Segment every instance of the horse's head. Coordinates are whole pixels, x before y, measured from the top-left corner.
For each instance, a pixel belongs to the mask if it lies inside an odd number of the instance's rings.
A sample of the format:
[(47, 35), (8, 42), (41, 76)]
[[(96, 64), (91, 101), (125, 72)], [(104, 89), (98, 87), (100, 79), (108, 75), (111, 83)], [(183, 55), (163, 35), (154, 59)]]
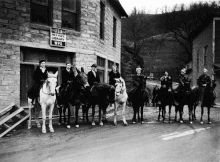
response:
[(88, 87), (88, 78), (86, 73), (85, 73), (83, 68), (82, 67), (80, 72), (78, 69), (76, 69), (78, 74), (77, 74), (76, 78), (77, 86), (80, 86), (77, 88), (81, 88), (84, 89), (87, 85)]
[(49, 92), (48, 93), (53, 96), (54, 96), (56, 92), (55, 89), (56, 91), (57, 82), (58, 70), (55, 74), (49, 73), (47, 73), (48, 77), (46, 81), (45, 82)]
[(116, 79), (115, 88), (116, 86), (115, 91), (116, 95), (120, 95), (126, 88), (124, 79), (122, 78), (116, 78), (115, 81)]

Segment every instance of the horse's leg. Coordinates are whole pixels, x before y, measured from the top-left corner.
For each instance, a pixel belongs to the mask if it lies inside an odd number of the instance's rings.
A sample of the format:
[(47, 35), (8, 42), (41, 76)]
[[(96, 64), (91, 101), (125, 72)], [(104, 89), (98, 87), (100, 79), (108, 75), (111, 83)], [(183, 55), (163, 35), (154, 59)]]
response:
[(141, 124), (144, 124), (143, 115), (143, 109), (144, 105), (141, 105)]
[(135, 124), (136, 122), (136, 115), (137, 111), (136, 113), (137, 109), (135, 105), (132, 105), (134, 114), (133, 115), (132, 123)]
[[(68, 111), (68, 115), (67, 128), (70, 129), (71, 125), (70, 127), (70, 123), (71, 109), (71, 105), (69, 103), (67, 106)], [(66, 123), (65, 119), (66, 120), (64, 117), (65, 124)], [(65, 111), (66, 111), (66, 110), (65, 109)], [(65, 114), (65, 113), (64, 112), (64, 114)]]
[(137, 107), (138, 118), (138, 122), (142, 121), (141, 120), (140, 115), (140, 106)]
[(126, 103), (125, 101), (122, 105), (122, 118), (125, 126), (129, 125), (128, 124), (125, 117), (125, 113)]
[(45, 126), (46, 122), (46, 105), (44, 104), (41, 105), (42, 115), (42, 133), (46, 133), (46, 124)]
[(207, 108), (208, 112), (208, 123), (211, 124), (210, 117), (210, 108), (212, 107), (208, 106)]
[(175, 121), (177, 121), (177, 119), (178, 107), (179, 106), (175, 105)]
[(31, 123), (32, 117), (32, 113), (33, 109), (32, 106), (33, 106), (31, 102), (31, 99), (28, 98), (29, 114), (28, 127), (28, 129), (31, 129), (32, 125)]
[(106, 113), (107, 111), (108, 105), (105, 105), (103, 108), (103, 122), (107, 123), (108, 122), (106, 117)]
[(172, 105), (169, 105), (169, 123), (171, 123), (171, 111)]
[(85, 106), (86, 112), (86, 118), (88, 124), (89, 122), (88, 114), (89, 110), (89, 109), (91, 106), (92, 105), (87, 105)]
[(79, 128), (78, 119), (78, 114), (80, 107), (80, 105), (76, 105), (75, 108), (75, 127), (78, 128)]
[(194, 124), (193, 123), (192, 117), (193, 119), (192, 115), (193, 109), (193, 105), (188, 105), (189, 115), (189, 120), (190, 124)]
[(160, 116), (161, 110), (162, 108), (160, 104), (159, 106), (159, 110), (158, 121), (160, 121)]
[(95, 126), (95, 120), (94, 122), (95, 112), (95, 105), (92, 105), (92, 126)]
[(180, 122), (181, 123), (183, 123), (183, 116), (182, 118), (183, 113), (183, 109), (184, 105), (180, 105), (179, 108)]
[(204, 111), (204, 107), (205, 106), (201, 105), (201, 116), (200, 123), (203, 124), (203, 117)]
[(103, 126), (102, 117), (102, 109), (104, 109), (104, 105), (99, 104), (99, 125), (102, 126)]
[(193, 120), (196, 120), (196, 104), (194, 102), (193, 106), (193, 110), (192, 111), (193, 115), (192, 116)]
[(54, 106), (54, 104), (52, 104), (50, 105), (49, 114), (49, 129), (52, 134), (54, 131), (54, 129), (52, 123), (52, 117)]
[(118, 104), (114, 103), (114, 124), (116, 127), (117, 123), (117, 114)]
[(59, 109), (59, 121), (58, 125), (61, 125), (62, 123), (62, 114), (63, 106), (60, 106)]
[(162, 114), (163, 122), (165, 122), (165, 113), (166, 105), (162, 105)]
[(64, 123), (66, 125), (67, 124), (66, 117), (66, 109), (68, 108), (68, 104), (65, 104), (63, 108)]
[(35, 110), (35, 121), (37, 125), (38, 128), (42, 127), (41, 126), (39, 120), (40, 109), (40, 105), (36, 100), (35, 104), (36, 106), (34, 110)]

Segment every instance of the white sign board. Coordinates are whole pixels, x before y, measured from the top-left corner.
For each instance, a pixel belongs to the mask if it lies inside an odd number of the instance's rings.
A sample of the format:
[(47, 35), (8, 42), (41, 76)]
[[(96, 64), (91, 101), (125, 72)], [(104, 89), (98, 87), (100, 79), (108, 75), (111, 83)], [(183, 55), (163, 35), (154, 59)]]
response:
[(66, 47), (66, 30), (64, 29), (54, 28), (50, 28), (50, 44), (51, 46), (62, 47)]

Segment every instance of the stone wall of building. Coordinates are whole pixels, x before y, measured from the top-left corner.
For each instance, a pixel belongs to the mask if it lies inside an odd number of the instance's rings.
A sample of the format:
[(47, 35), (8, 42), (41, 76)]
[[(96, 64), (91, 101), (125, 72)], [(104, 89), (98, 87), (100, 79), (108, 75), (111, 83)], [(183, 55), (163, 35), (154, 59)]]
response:
[[(84, 67), (85, 71), (88, 72), (92, 64), (97, 62), (97, 56), (99, 56), (106, 59), (106, 63), (110, 60), (120, 63), (121, 41), (121, 19), (119, 15), (111, 5), (110, 7), (109, 1), (105, 0), (106, 13), (105, 16), (105, 39), (101, 41), (99, 36), (100, 14), (100, 0), (81, 0), (80, 32), (78, 31), (67, 29), (67, 46), (64, 48), (51, 47), (49, 43), (50, 37), (50, 27), (61, 28), (62, 8), (62, 0), (53, 0), (53, 7), (52, 14), (53, 12), (52, 26), (42, 25), (30, 22), (30, 0), (0, 0), (0, 77), (0, 110), (12, 102), (14, 102), (19, 105), (20, 99), (20, 67), (21, 59), (20, 61), (21, 52), (20, 48), (23, 47), (39, 48), (43, 49), (67, 52), (71, 52), (74, 57), (73, 64), (77, 67)], [(117, 20), (117, 36), (116, 47), (113, 47), (113, 16), (115, 16)], [(105, 79), (107, 79), (107, 68), (105, 71)]]
[[(207, 68), (209, 72), (210, 77), (212, 77), (213, 71), (213, 33), (213, 22), (211, 21), (209, 25), (201, 31), (202, 32), (198, 34), (193, 41), (193, 46), (192, 51), (193, 55), (192, 76), (192, 81), (193, 85), (197, 85), (197, 80), (199, 76), (203, 73), (203, 68)], [(206, 65), (204, 65), (204, 51), (206, 46), (207, 48), (207, 56), (206, 61), (207, 59)]]

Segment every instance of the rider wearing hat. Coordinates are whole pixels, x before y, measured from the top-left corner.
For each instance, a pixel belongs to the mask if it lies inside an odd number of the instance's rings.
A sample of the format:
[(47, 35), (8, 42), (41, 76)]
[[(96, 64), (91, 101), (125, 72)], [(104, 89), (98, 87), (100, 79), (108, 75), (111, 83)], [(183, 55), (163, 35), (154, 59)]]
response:
[(208, 71), (205, 67), (203, 70), (203, 74), (199, 76), (198, 80), (197, 81), (198, 86), (200, 87), (205, 86), (211, 83), (211, 79), (208, 74)]
[(161, 83), (161, 87), (167, 89), (168, 91), (172, 91), (172, 77), (170, 76), (169, 75), (167, 71), (165, 71), (164, 76), (163, 75), (160, 79)]
[(115, 80), (116, 78), (120, 78), (120, 74), (117, 70), (117, 65), (114, 63), (112, 66), (112, 71), (109, 72), (109, 83), (110, 85), (114, 85), (115, 86), (116, 81)]
[(178, 93), (184, 90), (184, 89), (186, 82), (190, 82), (190, 80), (187, 76), (186, 74), (186, 70), (184, 67), (181, 71), (181, 74), (179, 76), (179, 85), (176, 91)]
[(90, 72), (88, 72), (88, 82), (91, 88), (93, 85), (94, 85), (98, 83), (100, 83), (100, 79), (99, 75), (97, 71), (97, 66), (98, 65), (94, 64), (90, 67), (92, 68)]
[(40, 88), (44, 82), (47, 78), (47, 72), (48, 72), (45, 66), (46, 62), (45, 60), (40, 60), (39, 63), (39, 68), (38, 66), (34, 72), (33, 78), (34, 82), (33, 86), (32, 86), (28, 92), (28, 97), (32, 99), (32, 104), (34, 100), (35, 99), (39, 96), (39, 92)]

